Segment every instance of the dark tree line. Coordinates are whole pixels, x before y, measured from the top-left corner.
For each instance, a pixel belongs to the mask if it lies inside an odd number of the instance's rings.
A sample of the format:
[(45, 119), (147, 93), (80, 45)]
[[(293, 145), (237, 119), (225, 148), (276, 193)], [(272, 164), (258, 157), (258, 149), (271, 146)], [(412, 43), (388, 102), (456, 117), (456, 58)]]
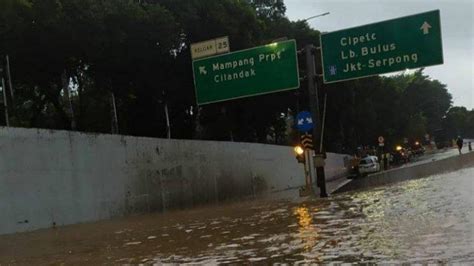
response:
[[(168, 105), (172, 138), (223, 140), (285, 144), (293, 144), (298, 134), (292, 128), (292, 117), (296, 112), (308, 108), (305, 82), (298, 90), (196, 107), (189, 47), (191, 43), (228, 35), (232, 51), (268, 43), (279, 38), (296, 39), (299, 49), (310, 43), (318, 45), (319, 33), (303, 21), (291, 21), (285, 17), (286, 8), (282, 0), (101, 0), (1, 0), (0, 5), (0, 55), (10, 57), (15, 97), (8, 96), (11, 125), (15, 126), (74, 130), (110, 133), (114, 124), (113, 102), (117, 111), (119, 133), (139, 136), (166, 137), (166, 121), (164, 106)], [(328, 95), (326, 141), (329, 150), (336, 151), (350, 150), (361, 144), (373, 144), (380, 134), (395, 142), (404, 137), (417, 138), (443, 127), (456, 128), (452, 134), (473, 135), (472, 121), (473, 113), (461, 108), (451, 108), (451, 97), (445, 85), (424, 75), (421, 70), (413, 74), (388, 77), (374, 77), (322, 86)], [(304, 76), (304, 60), (300, 57), (301, 75)]]

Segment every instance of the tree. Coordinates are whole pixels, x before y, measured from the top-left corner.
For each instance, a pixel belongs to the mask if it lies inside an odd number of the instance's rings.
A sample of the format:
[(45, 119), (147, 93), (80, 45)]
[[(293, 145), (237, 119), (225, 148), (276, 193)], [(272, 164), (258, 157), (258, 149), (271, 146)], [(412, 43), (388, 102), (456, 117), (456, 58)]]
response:
[(248, 0), (248, 1), (252, 6), (255, 10), (258, 16), (262, 19), (271, 19), (269, 20), (279, 19), (285, 16), (286, 8), (286, 7), (283, 0)]
[[(37, 111), (27, 110), (17, 112), (18, 114), (31, 113), (35, 116), (30, 121), (45, 121), (40, 117), (52, 116), (54, 122), (52, 128), (69, 128), (71, 115), (66, 112), (64, 96), (65, 89), (69, 86), (73, 88), (74, 105), (79, 105), (77, 116), (80, 122), (79, 129), (92, 129), (84, 116), (87, 105), (98, 100), (82, 99), (87, 96), (85, 89), (111, 91), (117, 92), (119, 102), (124, 105), (139, 104), (138, 113), (122, 109), (121, 116), (124, 126), (124, 133), (133, 134), (154, 135), (148, 128), (153, 128), (148, 121), (156, 121), (150, 111), (156, 104), (155, 100), (161, 96), (154, 84), (165, 83), (172, 57), (169, 52), (179, 40), (179, 31), (171, 13), (159, 5), (141, 5), (129, 0), (85, 1), (73, 0), (69, 1), (37, 0), (16, 8), (30, 8), (29, 12), (14, 11), (26, 25), (13, 25), (21, 38), (7, 38), (8, 34), (3, 35), (5, 43), (2, 52), (11, 54), (13, 60), (12, 67), (22, 71), (15, 71), (15, 79), (19, 88), (26, 87), (20, 94), (20, 100), (35, 99), (35, 104), (24, 105), (22, 101), (17, 101), (20, 108), (35, 107)], [(103, 101), (108, 104), (108, 93), (102, 93)], [(41, 127), (50, 126), (40, 123), (29, 126)], [(128, 127), (127, 124), (137, 122), (136, 126)], [(100, 94), (91, 93), (96, 96)]]
[(464, 107), (451, 107), (444, 118), (443, 123), (443, 128), (445, 128), (449, 137), (454, 138), (458, 136), (467, 137), (473, 136), (472, 126), (473, 125), (469, 123), (472, 122), (473, 115), (473, 111), (469, 111)]
[[(302, 80), (300, 89), (201, 106), (196, 106), (191, 58), (189, 48), (192, 43), (228, 35), (232, 51), (267, 44), (281, 38), (296, 39), (298, 51), (308, 44), (319, 45), (319, 31), (311, 28), (306, 21), (291, 21), (285, 17), (285, 6), (282, 0), (102, 0), (5, 0), (0, 2), (0, 55), (9, 54), (12, 61), (13, 77), (16, 89), (11, 121), (16, 126), (70, 129), (72, 116), (69, 103), (70, 97), (78, 131), (111, 132), (111, 93), (115, 94), (121, 133), (141, 136), (166, 137), (164, 106), (168, 106), (173, 138), (190, 138), (285, 144), (298, 141), (298, 135), (287, 122), (300, 111), (309, 109), (306, 82)], [(457, 129), (463, 135), (474, 134), (474, 112), (451, 107), (452, 99), (445, 85), (423, 74), (423, 69), (412, 74), (383, 77), (378, 76), (330, 84), (321, 84), (320, 109), (327, 94), (327, 112), (325, 132), (325, 143), (328, 151), (349, 152), (360, 145), (376, 145), (378, 135), (384, 135), (388, 143), (400, 141), (403, 137), (418, 138), (424, 133), (430, 133), (443, 128)], [(305, 58), (299, 54), (300, 77), (305, 77)], [(68, 88), (72, 94), (67, 97)]]
[(402, 105), (406, 113), (412, 114), (421, 113), (426, 118), (428, 131), (432, 132), (440, 127), (442, 119), (450, 108), (452, 103), (452, 97), (446, 89), (446, 85), (441, 83), (437, 80), (432, 80), (427, 76), (423, 74), (423, 68), (413, 74), (413, 78), (403, 93)]

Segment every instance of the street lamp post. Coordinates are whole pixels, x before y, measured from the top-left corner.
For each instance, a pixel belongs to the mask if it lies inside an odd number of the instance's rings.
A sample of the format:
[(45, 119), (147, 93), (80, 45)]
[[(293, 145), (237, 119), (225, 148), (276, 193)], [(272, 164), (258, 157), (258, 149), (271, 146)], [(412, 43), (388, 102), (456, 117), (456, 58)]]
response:
[[(318, 76), (316, 72), (315, 55), (316, 48), (311, 44), (305, 46), (306, 66), (308, 86), (308, 90), (310, 109), (315, 126), (313, 128), (313, 144), (316, 149), (315, 152), (314, 164), (315, 168), (317, 185), (320, 190), (320, 197), (327, 197), (328, 195), (326, 189), (324, 162), (323, 139), (322, 131), (323, 129), (322, 121), (320, 113), (318, 82)], [(310, 17), (304, 20), (305, 21), (330, 14), (329, 11), (328, 12)]]
[(316, 172), (317, 184), (320, 189), (320, 197), (327, 197), (326, 186), (325, 182), (324, 159), (322, 145), (322, 127), (319, 104), (319, 99), (317, 83), (318, 75), (317, 77), (316, 70), (314, 54), (315, 50), (314, 46), (310, 44), (305, 47), (307, 70), (308, 91), (309, 93), (310, 108), (315, 126), (313, 128), (313, 143), (316, 148), (315, 157), (315, 168)]
[(318, 17), (325, 16), (330, 14), (330, 12), (327, 12), (313, 16), (310, 17), (303, 20), (301, 21), (307, 21)]

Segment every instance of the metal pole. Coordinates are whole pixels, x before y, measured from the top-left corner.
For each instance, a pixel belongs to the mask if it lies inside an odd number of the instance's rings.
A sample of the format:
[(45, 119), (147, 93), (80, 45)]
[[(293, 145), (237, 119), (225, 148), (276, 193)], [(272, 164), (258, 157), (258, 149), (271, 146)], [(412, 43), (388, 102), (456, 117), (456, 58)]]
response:
[(312, 160), (313, 156), (313, 152), (312, 150), (308, 150), (308, 170), (309, 180), (309, 184), (311, 188), (311, 191), (313, 191), (313, 177), (314, 175), (314, 180), (316, 180), (315, 174), (316, 176), (316, 174), (314, 170), (314, 160)]
[(170, 121), (169, 117), (168, 106), (166, 102), (164, 106), (164, 107), (166, 119), (167, 131), (167, 138), (170, 139), (171, 139), (171, 134)]
[(327, 92), (325, 95), (324, 103), (324, 107), (322, 123), (321, 135), (320, 142), (320, 152), (322, 155), (323, 151), (323, 145), (324, 139), (323, 141), (325, 129), (326, 112), (327, 108)]
[(325, 12), (325, 13), (313, 16), (310, 17), (303, 20), (303, 21), (307, 21), (318, 17), (325, 16), (330, 14), (330, 12)]
[(9, 57), (10, 56), (6, 55), (6, 67), (8, 80), (12, 102), (14, 99), (14, 90), (13, 88), (11, 75), (10, 68), (10, 64)]
[[(304, 151), (305, 162), (304, 165), (306, 189), (306, 193), (310, 193), (312, 194), (313, 189), (312, 184), (311, 165), (311, 154), (310, 150), (306, 149)], [(310, 194), (305, 194), (308, 195)]]
[(3, 77), (2, 78), (2, 89), (4, 101), (5, 116), (6, 126), (9, 127), (9, 123), (8, 106), (6, 94), (6, 90), (5, 81)]
[(113, 92), (111, 92), (111, 96), (112, 114), (113, 118), (112, 119), (112, 132), (113, 134), (117, 134), (119, 133), (118, 128), (118, 119), (116, 105), (115, 97)]
[[(315, 47), (310, 44), (305, 47), (307, 70), (308, 88), (310, 104), (310, 109), (312, 114), (314, 127), (313, 128), (313, 145), (316, 147), (320, 147), (320, 143), (321, 133), (322, 126), (320, 122), (320, 115), (318, 94), (317, 81), (314, 53)], [(327, 197), (325, 178), (324, 166), (320, 164), (315, 164), (317, 179), (317, 184), (320, 189), (320, 197)], [(323, 160), (323, 155), (321, 151), (317, 151), (315, 155), (316, 159)]]

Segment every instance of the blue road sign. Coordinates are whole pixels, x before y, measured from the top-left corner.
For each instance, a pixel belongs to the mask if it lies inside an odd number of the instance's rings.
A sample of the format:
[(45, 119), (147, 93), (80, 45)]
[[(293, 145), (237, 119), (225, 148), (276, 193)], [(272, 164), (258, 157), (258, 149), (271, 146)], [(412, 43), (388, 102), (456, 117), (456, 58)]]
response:
[(307, 111), (299, 112), (296, 118), (296, 127), (298, 131), (302, 132), (306, 132), (310, 131), (313, 127), (314, 126), (312, 118), (311, 113)]

